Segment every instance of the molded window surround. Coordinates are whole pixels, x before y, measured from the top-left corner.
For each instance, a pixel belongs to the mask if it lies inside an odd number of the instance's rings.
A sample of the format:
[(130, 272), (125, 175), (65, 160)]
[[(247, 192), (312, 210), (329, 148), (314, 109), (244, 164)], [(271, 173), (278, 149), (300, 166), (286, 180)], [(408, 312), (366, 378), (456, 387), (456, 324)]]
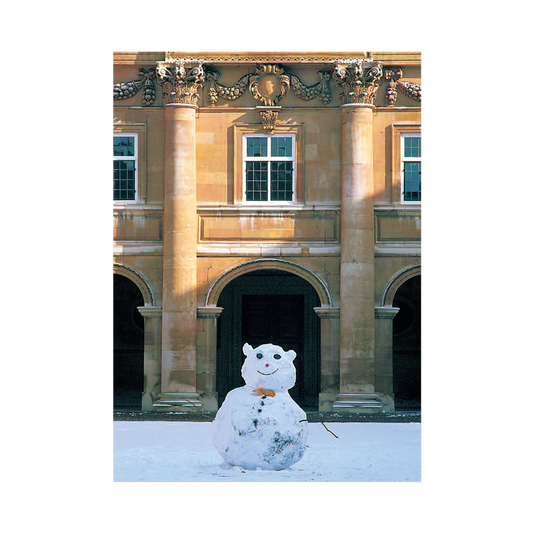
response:
[(404, 198), (405, 188), (404, 179), (405, 171), (414, 170), (418, 169), (417, 164), (421, 165), (421, 157), (417, 155), (413, 157), (414, 152), (409, 152), (406, 158), (406, 146), (405, 139), (421, 138), (421, 127), (420, 123), (414, 123), (408, 124), (405, 123), (401, 124), (391, 124), (392, 142), (391, 152), (392, 158), (392, 204), (415, 205), (421, 205), (421, 200), (412, 200)]

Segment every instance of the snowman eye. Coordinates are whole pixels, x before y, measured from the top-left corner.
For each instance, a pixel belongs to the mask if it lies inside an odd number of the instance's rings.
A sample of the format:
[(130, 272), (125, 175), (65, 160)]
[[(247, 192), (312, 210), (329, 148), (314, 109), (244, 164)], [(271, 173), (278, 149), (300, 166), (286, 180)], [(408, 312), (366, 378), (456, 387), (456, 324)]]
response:
[(281, 355), (279, 354), (275, 354), (273, 357), (273, 358), (278, 360), (281, 359)]
[(261, 353), (257, 353), (256, 355), (257, 359), (261, 359), (263, 356), (263, 354)]

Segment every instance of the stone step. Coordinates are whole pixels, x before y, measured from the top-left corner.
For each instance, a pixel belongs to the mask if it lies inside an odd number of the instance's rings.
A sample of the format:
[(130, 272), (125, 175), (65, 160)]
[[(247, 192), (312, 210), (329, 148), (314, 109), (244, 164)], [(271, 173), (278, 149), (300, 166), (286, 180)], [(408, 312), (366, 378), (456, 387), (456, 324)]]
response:
[(363, 401), (355, 400), (353, 401), (340, 401), (334, 402), (334, 405), (338, 407), (347, 407), (355, 405), (374, 407), (378, 406), (381, 407), (381, 402), (377, 401)]
[(162, 393), (160, 395), (160, 399), (154, 402), (153, 407), (155, 411), (164, 411), (175, 410), (181, 412), (202, 412), (202, 402), (198, 399), (198, 395), (196, 394)]
[(374, 394), (339, 394), (338, 399), (334, 402), (332, 407), (334, 412), (364, 412), (381, 413), (383, 410), (383, 405), (378, 395)]

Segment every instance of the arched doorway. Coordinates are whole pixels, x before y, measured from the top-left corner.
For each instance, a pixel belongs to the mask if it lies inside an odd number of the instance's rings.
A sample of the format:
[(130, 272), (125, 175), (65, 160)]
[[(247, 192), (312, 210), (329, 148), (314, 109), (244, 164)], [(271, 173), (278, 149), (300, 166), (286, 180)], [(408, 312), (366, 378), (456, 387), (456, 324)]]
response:
[(417, 275), (408, 279), (399, 286), (394, 296), (393, 307), (398, 307), (400, 310), (393, 321), (393, 386), (396, 409), (421, 409), (421, 276)]
[(144, 379), (144, 320), (137, 308), (144, 305), (143, 295), (135, 283), (126, 277), (115, 273), (113, 279), (114, 302), (113, 353), (113, 366), (114, 408), (141, 409), (141, 401)]
[(296, 386), (289, 393), (304, 408), (317, 409), (320, 386), (320, 345), (318, 317), (313, 308), (320, 305), (320, 300), (316, 291), (310, 283), (299, 276), (283, 270), (266, 268), (253, 270), (233, 279), (224, 287), (219, 296), (217, 305), (225, 309), (218, 319), (217, 364), (217, 388), (219, 405), (222, 403), (227, 393), (234, 388), (245, 385), (240, 372), (245, 357), (242, 351), (243, 344), (247, 342), (254, 347), (266, 343), (272, 343), (280, 346), (285, 350), (294, 349), (297, 354), (295, 361), (297, 376)]

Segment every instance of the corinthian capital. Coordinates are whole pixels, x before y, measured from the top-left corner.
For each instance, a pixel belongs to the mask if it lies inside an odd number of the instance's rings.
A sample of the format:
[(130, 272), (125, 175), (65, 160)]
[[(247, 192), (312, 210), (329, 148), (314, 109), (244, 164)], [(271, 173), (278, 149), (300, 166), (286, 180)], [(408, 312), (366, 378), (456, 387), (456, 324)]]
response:
[(379, 86), (378, 82), (382, 75), (382, 63), (366, 59), (355, 59), (348, 62), (336, 63), (335, 67), (334, 76), (341, 91), (340, 96), (344, 103), (358, 103), (373, 104)]
[(162, 84), (164, 103), (177, 103), (197, 105), (200, 96), (199, 92), (205, 79), (205, 74), (203, 68), (203, 64), (199, 61), (173, 60), (162, 61), (157, 63), (156, 71), (159, 83)]

